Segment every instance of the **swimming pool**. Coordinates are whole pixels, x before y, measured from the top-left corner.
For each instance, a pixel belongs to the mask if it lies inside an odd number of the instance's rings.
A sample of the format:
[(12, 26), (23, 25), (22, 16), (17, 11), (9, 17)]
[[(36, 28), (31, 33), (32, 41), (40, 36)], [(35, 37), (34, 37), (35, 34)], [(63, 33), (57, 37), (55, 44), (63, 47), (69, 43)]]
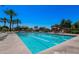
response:
[(43, 33), (33, 32), (29, 33), (28, 31), (28, 33), (24, 33), (18, 32), (17, 34), (23, 42), (29, 49), (33, 54), (39, 53), (40, 52), (49, 48), (57, 45), (61, 43), (74, 37), (74, 36), (58, 35), (56, 34)]

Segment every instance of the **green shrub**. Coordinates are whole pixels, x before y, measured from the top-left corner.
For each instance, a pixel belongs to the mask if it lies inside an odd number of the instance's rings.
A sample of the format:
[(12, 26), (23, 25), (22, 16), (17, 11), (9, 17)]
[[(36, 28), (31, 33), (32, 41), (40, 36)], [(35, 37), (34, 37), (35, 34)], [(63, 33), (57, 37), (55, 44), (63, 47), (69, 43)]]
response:
[(76, 30), (71, 30), (71, 33), (75, 34), (79, 34), (79, 29), (74, 29)]

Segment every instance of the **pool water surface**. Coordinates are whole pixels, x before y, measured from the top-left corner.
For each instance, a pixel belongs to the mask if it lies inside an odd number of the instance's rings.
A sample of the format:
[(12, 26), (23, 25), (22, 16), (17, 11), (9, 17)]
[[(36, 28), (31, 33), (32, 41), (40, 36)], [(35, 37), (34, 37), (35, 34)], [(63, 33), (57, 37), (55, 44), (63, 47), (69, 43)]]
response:
[(74, 36), (58, 35), (56, 34), (43, 33), (33, 32), (30, 33), (30, 32), (23, 33), (21, 32), (17, 32), (19, 33), (15, 33), (18, 35), (25, 45), (25, 46), (29, 47), (28, 48), (31, 52), (31, 53), (35, 54), (40, 52), (49, 48), (57, 45), (61, 43), (74, 37)]

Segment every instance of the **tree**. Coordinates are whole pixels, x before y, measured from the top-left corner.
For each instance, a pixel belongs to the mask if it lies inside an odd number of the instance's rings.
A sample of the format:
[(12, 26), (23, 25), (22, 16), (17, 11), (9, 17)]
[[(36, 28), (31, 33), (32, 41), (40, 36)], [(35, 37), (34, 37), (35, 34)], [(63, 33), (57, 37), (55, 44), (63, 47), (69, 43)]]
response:
[(0, 25), (0, 30), (1, 32), (2, 28)]
[(62, 19), (61, 24), (60, 22), (60, 26), (62, 29), (65, 25), (64, 22), (65, 24), (65, 19)]
[(52, 24), (51, 29), (54, 27), (60, 27), (60, 25), (56, 24), (54, 25), (53, 26)]
[(68, 18), (68, 20), (63, 19), (60, 24), (60, 27), (63, 28), (71, 28), (71, 22)]
[(17, 25), (18, 28), (19, 24), (21, 24), (21, 23), (20, 19), (16, 19), (15, 22)]
[(12, 24), (12, 20), (13, 16), (16, 16), (16, 13), (11, 9), (9, 10), (5, 10), (4, 12), (8, 15), (10, 16), (10, 32), (11, 30)]
[(70, 19), (69, 19), (67, 20), (66, 21), (67, 26), (66, 24), (67, 29), (68, 28), (71, 28), (72, 24), (70, 23), (72, 23)]
[(8, 29), (8, 26), (2, 26), (2, 31), (4, 32), (8, 31), (9, 27)]
[(1, 24), (3, 21), (1, 18), (0, 20)]
[(14, 19), (16, 20), (12, 20), (12, 27), (13, 29), (13, 25), (16, 24), (17, 24), (17, 25), (16, 29), (19, 30), (19, 24), (21, 24), (21, 21), (18, 19)]
[(77, 21), (74, 25), (78, 30), (79, 28), (79, 21)]
[(6, 25), (7, 20), (5, 16), (4, 18), (2, 18), (0, 19), (2, 23), (3, 22), (4, 22), (4, 26), (6, 26)]
[(29, 29), (29, 27), (27, 26), (23, 26), (22, 25), (21, 30), (28, 31)]
[(44, 32), (49, 32), (51, 30), (45, 27), (41, 27), (40, 26), (39, 31)]

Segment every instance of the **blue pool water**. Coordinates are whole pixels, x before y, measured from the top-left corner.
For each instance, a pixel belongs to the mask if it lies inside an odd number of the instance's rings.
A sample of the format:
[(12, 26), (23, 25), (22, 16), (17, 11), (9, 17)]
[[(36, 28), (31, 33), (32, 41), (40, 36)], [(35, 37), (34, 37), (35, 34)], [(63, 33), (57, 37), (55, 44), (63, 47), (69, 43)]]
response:
[(59, 35), (55, 34), (43, 33), (35, 33), (37, 32), (33, 33), (35, 32), (30, 33), (26, 33), (18, 32), (17, 34), (24, 43), (29, 49), (33, 54), (37, 53), (49, 48), (57, 45), (63, 42), (72, 38), (73, 36)]

